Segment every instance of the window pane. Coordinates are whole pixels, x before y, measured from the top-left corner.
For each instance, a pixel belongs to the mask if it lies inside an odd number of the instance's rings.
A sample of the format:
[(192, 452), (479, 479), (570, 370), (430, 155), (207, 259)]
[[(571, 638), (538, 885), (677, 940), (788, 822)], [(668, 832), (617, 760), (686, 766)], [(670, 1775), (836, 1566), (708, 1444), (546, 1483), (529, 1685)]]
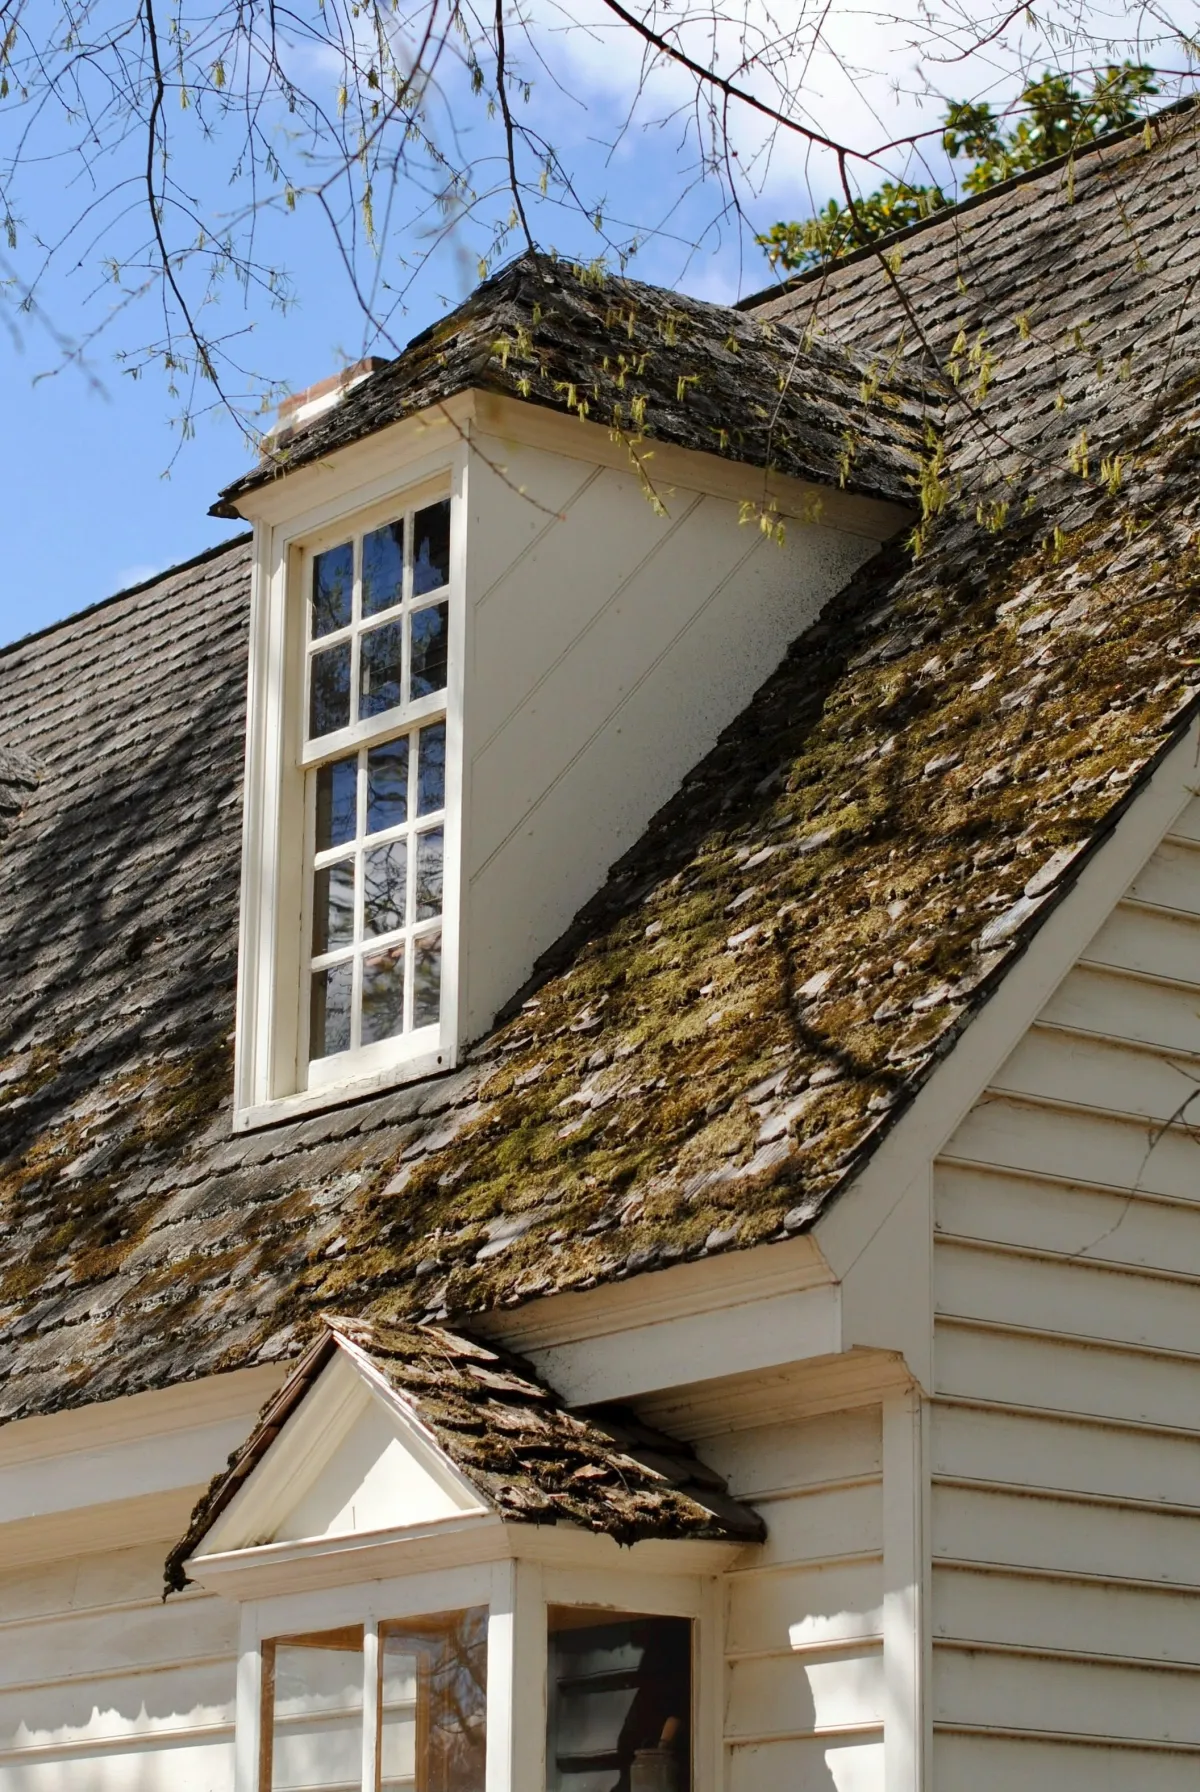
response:
[(416, 921), (432, 918), (442, 913), (443, 895), (443, 867), (444, 835), (441, 827), (417, 835), (416, 887)]
[(381, 1625), (381, 1792), (460, 1792), (485, 1792), (487, 1614), (482, 1608), (431, 1619)]
[(277, 1643), (274, 1652), (273, 1687), (270, 1692), (271, 1744), (271, 1792), (332, 1792), (361, 1786), (363, 1743), (362, 1720), (364, 1665), (360, 1638), (335, 1632), (328, 1643)]
[(349, 625), (352, 619), (353, 550), (350, 542), (315, 556), (313, 569), (312, 604), (312, 634), (314, 638)]
[(445, 762), (446, 726), (443, 721), (421, 729), (419, 737), (418, 786), (417, 813), (422, 816), (445, 807)]
[(402, 598), (403, 554), (403, 521), (399, 520), (368, 534), (363, 539), (362, 590), (362, 611), (364, 615), (371, 615), (398, 605)]
[(361, 637), (360, 682), (359, 718), (374, 716), (397, 706), (402, 702), (402, 623), (398, 621), (370, 630)]
[(354, 930), (354, 859), (346, 858), (314, 872), (313, 934), (312, 949), (314, 957), (352, 942)]
[(357, 755), (324, 764), (317, 771), (315, 847), (318, 852), (347, 843), (355, 838), (357, 823)]
[(311, 995), (310, 1034), (310, 1057), (317, 1058), (348, 1050), (351, 1043), (351, 1015), (353, 972), (352, 963), (348, 961), (313, 973)]
[(408, 817), (408, 791), (409, 737), (405, 736), (369, 751), (367, 761), (367, 834), (375, 833), (405, 823)]
[(408, 840), (402, 838), (366, 850), (363, 855), (364, 871), (364, 935), (371, 936), (388, 933), (405, 926)]
[(638, 1792), (687, 1792), (691, 1785), (691, 1626), (687, 1619), (603, 1614), (570, 1608), (551, 1608), (549, 1646), (547, 1792), (608, 1792), (616, 1786)]
[(413, 1028), (439, 1023), (440, 1015), (441, 933), (439, 929), (431, 933), (417, 938), (414, 943), (414, 985)]
[(404, 1005), (404, 947), (402, 943), (383, 951), (367, 955), (363, 959), (362, 1011), (361, 1039), (364, 1045), (395, 1036), (403, 1031)]
[(444, 689), (447, 681), (448, 633), (448, 604), (442, 603), (416, 612), (411, 616), (412, 660), (409, 697), (414, 700)]
[(310, 713), (309, 728), (310, 738), (317, 738), (347, 726), (350, 720), (350, 645), (349, 641), (313, 655), (311, 663)]
[(413, 578), (413, 594), (417, 597), (449, 582), (450, 501), (447, 499), (417, 512), (414, 521)]

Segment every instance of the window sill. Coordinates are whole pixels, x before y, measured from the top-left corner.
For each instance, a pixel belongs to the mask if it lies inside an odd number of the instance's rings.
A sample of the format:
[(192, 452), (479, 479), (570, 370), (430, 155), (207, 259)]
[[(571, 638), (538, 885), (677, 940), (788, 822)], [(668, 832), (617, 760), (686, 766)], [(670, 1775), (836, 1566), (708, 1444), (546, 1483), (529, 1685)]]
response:
[(330, 1082), (258, 1104), (234, 1109), (231, 1131), (236, 1134), (247, 1133), (333, 1109), (453, 1070), (457, 1063), (457, 1054), (452, 1047), (444, 1047), (392, 1062), (369, 1073), (359, 1073), (341, 1082)]

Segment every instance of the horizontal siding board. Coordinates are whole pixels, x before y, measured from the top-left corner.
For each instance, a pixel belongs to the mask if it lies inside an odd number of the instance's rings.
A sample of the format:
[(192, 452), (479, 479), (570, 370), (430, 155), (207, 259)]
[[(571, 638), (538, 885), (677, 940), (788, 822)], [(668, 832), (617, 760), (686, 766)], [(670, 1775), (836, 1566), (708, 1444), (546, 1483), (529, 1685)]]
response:
[(1178, 981), (1183, 984), (1200, 985), (1200, 918), (1165, 913), (1124, 903), (1116, 909), (1090, 943), (1083, 956), (1083, 963), (1099, 964)]
[(1171, 825), (1168, 839), (1189, 841), (1200, 844), (1200, 798), (1193, 798), (1179, 816)]
[(1133, 881), (1126, 894), (1130, 898), (1187, 913), (1200, 913), (1200, 844), (1187, 842), (1177, 833), (1175, 838), (1162, 843)]
[[(1200, 1518), (1161, 1511), (1122, 1508), (939, 1484), (932, 1491), (932, 1535), (935, 1560), (990, 1563), (1104, 1577), (1108, 1576), (1195, 1585), (1200, 1594)], [(1195, 1690), (1200, 1709), (1200, 1684)]]
[(94, 1679), (0, 1693), (0, 1751), (26, 1746), (32, 1748), (111, 1738), (133, 1739), (183, 1729), (231, 1723), (234, 1715), (236, 1666), (233, 1658), (218, 1664), (197, 1663), (160, 1672), (109, 1676), (98, 1662)]
[(1197, 1050), (1198, 1023), (1196, 990), (1153, 981), (1099, 967), (1077, 966), (1064, 980), (1039, 1015), (1039, 1022), (1186, 1053)]
[(883, 1661), (879, 1650), (859, 1655), (811, 1662), (798, 1657), (735, 1661), (728, 1668), (725, 1738), (797, 1735), (882, 1722), (884, 1706)]
[(726, 1642), (731, 1653), (827, 1645), (874, 1637), (881, 1634), (883, 1579), (881, 1560), (841, 1563), (825, 1568), (783, 1570), (768, 1576), (754, 1576), (733, 1582), (729, 1589)]
[(974, 1735), (935, 1734), (933, 1751), (934, 1785), (942, 1792), (1058, 1792), (1194, 1792), (1197, 1778), (1196, 1758), (1157, 1750), (1129, 1750)]
[(1200, 1204), (1185, 1206), (1107, 1189), (1066, 1185), (942, 1162), (935, 1175), (936, 1223), (940, 1234), (1075, 1255), (1085, 1260), (1159, 1268), (1200, 1279)]
[(937, 1393), (1059, 1413), (1077, 1413), (1189, 1431), (1200, 1431), (1200, 1365), (1080, 1344), (952, 1326), (940, 1323), (935, 1338), (935, 1380)]
[(1200, 1353), (1200, 1286), (1184, 1281), (1170, 1281), (1133, 1271), (1109, 1268), (1078, 1258), (1039, 1259), (942, 1242), (936, 1248), (934, 1270), (935, 1303), (938, 1313), (1169, 1350)]
[(158, 1670), (162, 1663), (220, 1658), (232, 1663), (237, 1649), (237, 1609), (228, 1602), (212, 1598), (190, 1602), (185, 1613), (161, 1603), (155, 1608), (64, 1617), (9, 1636), (0, 1648), (0, 1690), (68, 1679), (101, 1663), (106, 1675)]
[(114, 1750), (82, 1750), (57, 1753), (43, 1758), (0, 1755), (0, 1784), (6, 1792), (234, 1792), (233, 1748), (228, 1740), (193, 1739), (171, 1742), (160, 1739), (150, 1746)]
[(1200, 1508), (1200, 1452), (1194, 1439), (1030, 1416), (935, 1404), (931, 1422), (931, 1467), (935, 1476), (1038, 1486), (1072, 1492)]
[(729, 1750), (728, 1792), (881, 1792), (884, 1784), (883, 1743), (853, 1739), (815, 1738), (740, 1745)]
[(770, 1503), (768, 1534), (764, 1546), (754, 1552), (751, 1568), (754, 1573), (779, 1566), (879, 1553), (882, 1548), (882, 1501), (880, 1484), (832, 1489)]
[(760, 1493), (880, 1475), (882, 1464), (882, 1439), (879, 1407), (867, 1407), (855, 1412), (827, 1415), (790, 1424), (756, 1427), (704, 1440), (704, 1459), (725, 1478), (732, 1493), (738, 1498), (752, 1500)]
[(1200, 1631), (1196, 1597), (1171, 1591), (1076, 1583), (1066, 1588), (1061, 1582), (940, 1568), (933, 1581), (933, 1634), (938, 1638), (1040, 1648), (1084, 1655), (1104, 1654), (1171, 1665), (1200, 1666)]
[(1159, 1668), (1153, 1671), (1105, 1664), (1080, 1664), (954, 1648), (935, 1648), (933, 1678), (934, 1721), (1120, 1738), (1145, 1742), (1178, 1742), (1200, 1746), (1200, 1702), (1196, 1675)]
[(1032, 1097), (1022, 1100), (990, 1092), (972, 1109), (941, 1153), (942, 1160), (972, 1162), (1111, 1188), (1122, 1195), (1141, 1191), (1185, 1202), (1200, 1203), (1196, 1140), (1187, 1132), (1178, 1128), (1158, 1137), (1145, 1121), (1092, 1111), (1067, 1114)]
[[(0, 1626), (135, 1603), (157, 1603), (161, 1600), (163, 1560), (175, 1537), (137, 1548), (105, 1552), (43, 1564), (20, 1571), (0, 1574)], [(204, 1595), (189, 1593), (171, 1599), (174, 1610)]]
[[(1190, 1093), (1200, 1088), (1200, 1061), (1168, 1060), (1156, 1052), (1036, 1026), (1028, 1032), (993, 1079), (993, 1087), (1000, 1091), (1082, 1108), (1145, 1118), (1159, 1125), (1172, 1120)], [(1200, 1022), (1195, 1045), (1200, 1049)]]

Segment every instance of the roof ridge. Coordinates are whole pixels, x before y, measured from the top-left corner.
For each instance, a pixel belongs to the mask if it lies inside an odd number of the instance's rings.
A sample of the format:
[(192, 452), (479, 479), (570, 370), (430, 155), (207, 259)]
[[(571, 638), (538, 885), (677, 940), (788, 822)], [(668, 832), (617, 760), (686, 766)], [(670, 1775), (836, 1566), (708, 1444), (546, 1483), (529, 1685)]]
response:
[(122, 600), (215, 559), (232, 548), (252, 541), (252, 531), (243, 530), (185, 560), (168, 567), (144, 579), (110, 594), (39, 629), (34, 630), (8, 643), (0, 644), (0, 658), (4, 657), (89, 618)]
[(1013, 175), (982, 192), (969, 194), (954, 204), (937, 209), (925, 217), (864, 244), (849, 253), (801, 271), (781, 283), (760, 290), (734, 302), (733, 309), (747, 312), (895, 246), (907, 242), (931, 227), (1000, 199), (1018, 188), (1048, 176), (1068, 165), (1144, 132), (1148, 124), (1153, 127), (1200, 107), (1200, 95), (1182, 98), (1127, 125)]

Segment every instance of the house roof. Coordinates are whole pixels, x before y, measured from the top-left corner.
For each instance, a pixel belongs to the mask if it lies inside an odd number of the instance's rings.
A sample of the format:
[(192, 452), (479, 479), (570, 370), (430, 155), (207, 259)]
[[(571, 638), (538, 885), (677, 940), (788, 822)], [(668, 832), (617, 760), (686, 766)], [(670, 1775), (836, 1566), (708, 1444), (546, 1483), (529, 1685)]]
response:
[(1200, 214), (1194, 114), (1078, 161), (911, 236), (903, 253), (903, 304), (877, 262), (835, 269), (778, 300), (800, 318), (882, 354), (904, 332), (904, 353), (920, 352), (913, 320), (961, 364), (942, 461), (927, 468), (927, 498), (951, 491), (918, 559), (898, 543), (872, 560), (799, 642), (553, 950), (503, 1022), (452, 1075), (240, 1138), (229, 1137), (248, 552), (241, 545), (1, 657), (0, 742), (33, 754), (43, 775), (0, 853), (7, 973), (0, 985), (1, 1416), (12, 1417), (206, 1374), (302, 1348), (322, 1311), (461, 1322), (486, 1309), (804, 1231), (856, 1176), (1194, 713), (1198, 650)]
[(236, 517), (239, 500), (267, 483), (472, 387), (498, 393), (618, 428), (632, 448), (644, 436), (912, 507), (927, 412), (940, 410), (940, 398), (916, 366), (900, 371), (836, 343), (814, 342), (786, 321), (766, 320), (614, 275), (604, 278), (544, 254), (526, 253), (483, 283), (464, 304), (414, 339), (397, 358), (356, 383), (335, 406), (278, 443), (274, 453), (222, 492), (214, 513)]
[(196, 1507), (187, 1533), (167, 1558), (167, 1585), (178, 1590), (185, 1582), (183, 1566), (274, 1441), (340, 1346), (366, 1359), (492, 1510), (512, 1523), (570, 1523), (629, 1545), (648, 1538), (701, 1539), (747, 1543), (761, 1541), (766, 1532), (760, 1515), (729, 1497), (723, 1480), (685, 1445), (641, 1423), (633, 1413), (613, 1406), (585, 1414), (570, 1414), (525, 1362), (507, 1353), (431, 1326), (374, 1324), (360, 1319), (327, 1316), (323, 1332), (264, 1410), (257, 1427)]

